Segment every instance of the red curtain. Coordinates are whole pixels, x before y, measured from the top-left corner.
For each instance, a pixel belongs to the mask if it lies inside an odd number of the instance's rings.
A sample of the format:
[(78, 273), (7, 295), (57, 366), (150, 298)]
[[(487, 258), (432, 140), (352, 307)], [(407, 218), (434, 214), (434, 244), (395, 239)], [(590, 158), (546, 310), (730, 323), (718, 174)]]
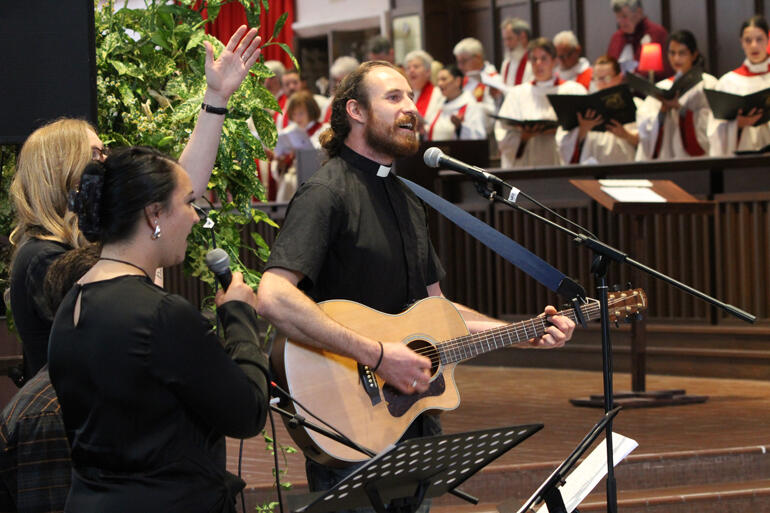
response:
[[(270, 11), (261, 10), (259, 34), (266, 43), (272, 35), (275, 24), (283, 13), (288, 13), (286, 21), (275, 41), (285, 43), (291, 47), (293, 43), (293, 31), (294, 15), (295, 11), (294, 0), (269, 0)], [(237, 2), (231, 2), (221, 7), (219, 15), (213, 22), (206, 25), (206, 32), (216, 37), (225, 44), (240, 25), (247, 24), (247, 19), (243, 6)], [(263, 49), (264, 60), (279, 60), (288, 68), (293, 68), (293, 64), (287, 54), (276, 44)], [(208, 16), (205, 8), (202, 16)]]

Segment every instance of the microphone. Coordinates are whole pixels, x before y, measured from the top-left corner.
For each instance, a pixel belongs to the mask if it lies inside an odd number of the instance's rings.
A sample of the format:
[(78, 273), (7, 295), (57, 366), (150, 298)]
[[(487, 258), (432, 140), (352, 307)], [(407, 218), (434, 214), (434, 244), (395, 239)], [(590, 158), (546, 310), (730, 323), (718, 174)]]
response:
[(207, 267), (214, 273), (223, 290), (227, 290), (232, 280), (232, 274), (230, 268), (230, 257), (222, 248), (216, 248), (211, 250), (207, 253), (205, 258)]
[[(478, 167), (470, 165), (446, 155), (437, 147), (429, 147), (424, 154), (424, 161), (427, 166), (435, 168), (442, 167), (468, 175), (477, 180), (508, 187), (510, 186), (495, 176)], [(511, 188), (515, 190), (518, 195), (518, 189)], [(511, 201), (516, 201), (514, 197)]]

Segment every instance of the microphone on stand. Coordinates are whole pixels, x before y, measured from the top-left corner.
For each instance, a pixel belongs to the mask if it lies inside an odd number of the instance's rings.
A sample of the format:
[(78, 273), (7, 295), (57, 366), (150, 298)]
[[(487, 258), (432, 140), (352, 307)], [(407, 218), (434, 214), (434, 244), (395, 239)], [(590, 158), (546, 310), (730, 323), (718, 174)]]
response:
[(207, 253), (205, 258), (207, 266), (214, 274), (216, 277), (223, 290), (227, 290), (232, 280), (232, 274), (230, 268), (230, 257), (222, 248), (216, 248), (211, 250)]
[(515, 202), (520, 192), (517, 188), (511, 186), (502, 180), (481, 168), (467, 164), (461, 161), (446, 155), (437, 147), (430, 147), (424, 153), (424, 163), (430, 167), (436, 168), (440, 167), (462, 173), (480, 181), (509, 188), (510, 192), (508, 196), (509, 201)]

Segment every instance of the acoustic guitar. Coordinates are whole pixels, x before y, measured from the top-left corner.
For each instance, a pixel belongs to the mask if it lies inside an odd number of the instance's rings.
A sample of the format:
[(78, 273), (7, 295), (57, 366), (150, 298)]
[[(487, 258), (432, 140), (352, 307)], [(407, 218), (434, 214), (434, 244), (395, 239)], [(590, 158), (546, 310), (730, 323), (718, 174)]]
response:
[[(418, 394), (402, 394), (364, 366), (352, 359), (285, 339), (278, 341), (271, 358), (279, 382), (297, 402), (286, 408), (305, 417), (315, 414), (357, 444), (378, 453), (398, 440), (418, 415), (428, 410), (452, 410), (459, 406), (460, 398), (454, 379), (454, 368), (458, 363), (488, 352), (517, 344), (542, 335), (549, 324), (545, 317), (537, 317), (471, 335), (458, 311), (450, 301), (439, 297), (429, 297), (418, 302), (402, 313), (395, 315), (385, 314), (352, 301), (334, 300), (319, 303), (319, 307), (334, 320), (354, 331), (388, 344), (392, 343), (405, 344), (418, 353), (428, 356), (432, 362), (430, 387), (426, 392)], [(286, 422), (287, 428), (294, 441), (309, 458), (326, 465), (343, 466), (367, 460), (366, 455), (311, 430)], [(642, 289), (610, 293), (608, 301), (611, 322), (621, 320), (647, 308), (647, 299)], [(579, 308), (586, 321), (600, 318), (599, 300), (590, 300)], [(558, 313), (577, 322), (578, 316), (573, 308)]]

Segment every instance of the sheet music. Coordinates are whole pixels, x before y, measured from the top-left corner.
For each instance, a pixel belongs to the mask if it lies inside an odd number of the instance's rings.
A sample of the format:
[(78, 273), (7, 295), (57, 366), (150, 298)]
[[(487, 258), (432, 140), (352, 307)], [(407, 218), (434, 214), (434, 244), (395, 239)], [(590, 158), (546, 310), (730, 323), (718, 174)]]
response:
[(600, 179), (599, 182), (601, 186), (606, 187), (652, 187), (653, 183), (649, 180), (645, 179)]
[(662, 203), (666, 202), (665, 198), (661, 196), (648, 187), (603, 187), (601, 189), (616, 200), (623, 202), (639, 202)]
[(314, 149), (313, 143), (305, 130), (296, 125), (293, 125), (283, 131), (279, 132), (274, 152), (277, 155), (283, 155), (300, 150)]
[[(568, 513), (576, 509), (585, 498), (604, 477), (607, 473), (606, 440), (603, 440), (567, 477), (563, 486), (559, 487), (566, 508)], [(613, 462), (615, 466), (637, 447), (638, 443), (634, 440), (613, 432)], [(544, 502), (536, 513), (545, 513), (549, 511)]]
[(485, 73), (481, 73), (480, 79), (482, 83), (494, 89), (507, 93), (511, 88), (503, 81), (502, 76), (498, 74), (492, 75)]

